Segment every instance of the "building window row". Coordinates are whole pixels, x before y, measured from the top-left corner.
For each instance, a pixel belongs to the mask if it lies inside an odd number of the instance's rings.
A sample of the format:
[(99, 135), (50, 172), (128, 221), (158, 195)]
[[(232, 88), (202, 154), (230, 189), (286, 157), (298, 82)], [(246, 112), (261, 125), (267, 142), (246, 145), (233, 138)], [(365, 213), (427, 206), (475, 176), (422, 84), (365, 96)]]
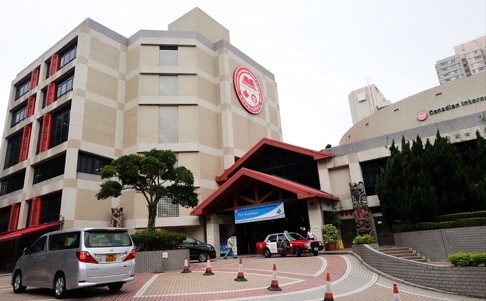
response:
[(79, 152), (78, 157), (77, 168), (77, 172), (84, 173), (99, 175), (100, 170), (106, 165), (110, 164), (112, 160), (91, 154), (86, 153), (82, 152)]
[(16, 90), (15, 99), (17, 99), (24, 95), (28, 93), (30, 89), (30, 79), (25, 79), (17, 84), (15, 87), (16, 87)]
[(17, 173), (10, 175), (9, 176), (2, 179), (1, 182), (0, 191), (0, 195), (4, 195), (18, 190), (23, 189), (24, 185), (25, 175), (25, 169)]
[(53, 158), (34, 167), (34, 175), (33, 184), (39, 183), (43, 181), (48, 180), (60, 175), (64, 174), (65, 164), (66, 155), (64, 153), (63, 155)]
[(177, 204), (173, 204), (171, 199), (166, 197), (164, 197), (160, 199), (158, 204), (157, 205), (157, 218), (175, 217), (179, 217), (179, 205)]

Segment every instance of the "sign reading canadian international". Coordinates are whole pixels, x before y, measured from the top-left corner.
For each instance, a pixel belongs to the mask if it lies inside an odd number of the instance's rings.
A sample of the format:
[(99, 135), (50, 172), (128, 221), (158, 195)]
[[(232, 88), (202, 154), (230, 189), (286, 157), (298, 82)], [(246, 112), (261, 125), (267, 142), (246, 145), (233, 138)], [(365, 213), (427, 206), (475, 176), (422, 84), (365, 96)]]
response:
[(261, 87), (256, 77), (250, 69), (244, 66), (240, 66), (235, 69), (233, 76), (234, 86), (237, 96), (240, 102), (247, 111), (253, 114), (257, 114), (261, 112), (263, 105), (263, 95)]

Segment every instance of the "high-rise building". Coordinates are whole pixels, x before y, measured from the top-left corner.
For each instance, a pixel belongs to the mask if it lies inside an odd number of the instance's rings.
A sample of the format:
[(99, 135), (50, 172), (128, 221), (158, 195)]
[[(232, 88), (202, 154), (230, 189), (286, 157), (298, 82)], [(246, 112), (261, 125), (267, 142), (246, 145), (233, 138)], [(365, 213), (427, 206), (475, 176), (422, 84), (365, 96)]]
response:
[(453, 80), (483, 72), (486, 70), (486, 36), (484, 36), (473, 40), (454, 47), (455, 55), (437, 61), (435, 67), (440, 84)]
[[(130, 229), (145, 228), (147, 224), (147, 206), (142, 196), (131, 191), (124, 192), (121, 197), (98, 201), (95, 195), (99, 191), (101, 179), (97, 172), (111, 160), (127, 154), (140, 153), (154, 148), (172, 150), (178, 154), (178, 163), (193, 172), (199, 200), (203, 200), (219, 187), (214, 179), (264, 137), (281, 141), (282, 133), (277, 88), (274, 75), (231, 44), (229, 31), (201, 10), (195, 8), (169, 25), (167, 30), (141, 30), (127, 38), (90, 19), (86, 20), (20, 72), (13, 81), (9, 98), (0, 157), (1, 170), (0, 175), (0, 234), (21, 229), (25, 244), (29, 242), (28, 234), (60, 227), (110, 226), (112, 208), (123, 207), (124, 226)], [(156, 227), (170, 227), (203, 238), (204, 234), (203, 220), (198, 216), (190, 216), (190, 210), (173, 204), (166, 198), (159, 202)], [(23, 245), (3, 246), (0, 251), (19, 249)], [(4, 237), (2, 243), (8, 242), (9, 237)]]
[(383, 108), (391, 104), (376, 86), (376, 85), (370, 83), (369, 85), (353, 91), (348, 95), (348, 101), (350, 109), (353, 124), (355, 124), (359, 121), (366, 117)]

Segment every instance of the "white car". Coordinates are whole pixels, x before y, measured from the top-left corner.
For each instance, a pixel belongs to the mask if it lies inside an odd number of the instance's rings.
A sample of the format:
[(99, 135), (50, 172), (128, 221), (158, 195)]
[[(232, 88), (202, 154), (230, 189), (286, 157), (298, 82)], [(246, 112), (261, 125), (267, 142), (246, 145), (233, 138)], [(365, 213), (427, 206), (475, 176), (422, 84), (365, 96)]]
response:
[(28, 286), (53, 289), (55, 297), (59, 299), (67, 297), (67, 291), (74, 289), (95, 286), (108, 286), (111, 292), (120, 290), (125, 282), (134, 281), (135, 271), (135, 260), (136, 254), (134, 245), (131, 238), (126, 229), (120, 228), (85, 228), (56, 231), (45, 234), (38, 239), (29, 247), (25, 248), (23, 254), (18, 260), (12, 272), (12, 284), (14, 293), (24, 292)]

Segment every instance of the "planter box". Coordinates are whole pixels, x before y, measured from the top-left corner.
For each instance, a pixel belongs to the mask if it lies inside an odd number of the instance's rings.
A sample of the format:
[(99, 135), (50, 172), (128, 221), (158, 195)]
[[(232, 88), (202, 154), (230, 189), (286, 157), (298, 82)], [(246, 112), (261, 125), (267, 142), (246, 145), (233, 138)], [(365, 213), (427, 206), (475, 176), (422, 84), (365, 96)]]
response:
[[(151, 251), (143, 251), (137, 252), (136, 259), (136, 273), (157, 273), (176, 270), (183, 270), (184, 266), (184, 263), (186, 256), (189, 260), (189, 250), (185, 249), (181, 249), (179, 250)], [(190, 260), (189, 263), (190, 266)]]

